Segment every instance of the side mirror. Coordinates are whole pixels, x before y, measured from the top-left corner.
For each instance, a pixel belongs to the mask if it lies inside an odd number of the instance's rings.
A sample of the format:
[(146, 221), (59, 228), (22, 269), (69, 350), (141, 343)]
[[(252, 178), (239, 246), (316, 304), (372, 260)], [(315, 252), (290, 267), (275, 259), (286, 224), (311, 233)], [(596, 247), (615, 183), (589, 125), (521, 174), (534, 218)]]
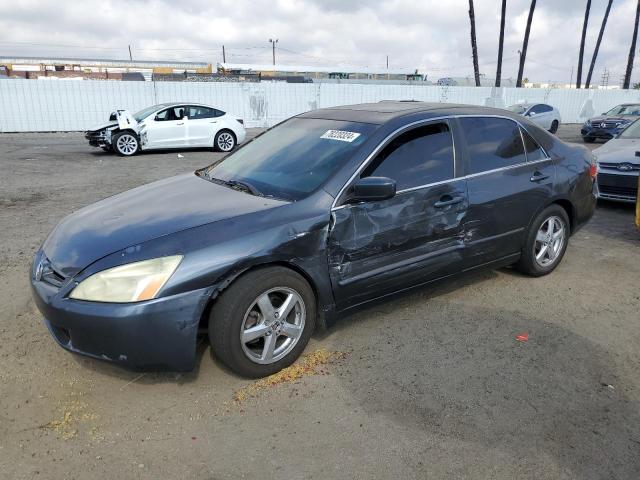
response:
[(350, 196), (350, 201), (360, 201), (364, 202), (385, 200), (393, 197), (396, 193), (396, 182), (390, 178), (384, 177), (366, 177), (358, 180), (352, 187), (352, 193)]
[(536, 114), (536, 112), (535, 111), (531, 111), (527, 114), (530, 116), (535, 116)]

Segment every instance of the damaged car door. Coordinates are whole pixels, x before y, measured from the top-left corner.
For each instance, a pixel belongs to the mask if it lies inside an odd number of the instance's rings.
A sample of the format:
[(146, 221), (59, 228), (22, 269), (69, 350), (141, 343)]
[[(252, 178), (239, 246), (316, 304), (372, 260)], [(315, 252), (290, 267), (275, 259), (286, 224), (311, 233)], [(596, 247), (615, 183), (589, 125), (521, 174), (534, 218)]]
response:
[[(448, 121), (430, 121), (401, 132), (391, 139), (359, 173), (351, 182), (332, 211), (332, 222), (328, 245), (330, 275), (338, 308), (347, 308), (377, 297), (451, 274), (462, 267), (464, 242), (463, 222), (468, 206), (466, 180), (455, 176), (455, 158), (452, 132)], [(390, 198), (369, 200), (357, 194), (368, 177), (395, 181), (397, 192)]]

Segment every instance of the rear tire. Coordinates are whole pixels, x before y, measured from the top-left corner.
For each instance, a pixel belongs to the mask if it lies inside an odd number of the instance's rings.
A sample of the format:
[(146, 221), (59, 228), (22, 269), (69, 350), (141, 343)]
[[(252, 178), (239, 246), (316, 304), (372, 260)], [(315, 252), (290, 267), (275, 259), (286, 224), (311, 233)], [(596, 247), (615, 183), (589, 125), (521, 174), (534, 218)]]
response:
[(559, 123), (557, 120), (553, 120), (549, 131), (553, 134), (556, 134), (559, 127)]
[(518, 270), (525, 274), (535, 277), (546, 275), (550, 273), (559, 265), (567, 248), (570, 232), (570, 222), (566, 211), (560, 205), (554, 204), (543, 210), (531, 223), (520, 259), (515, 265)]
[(136, 154), (140, 149), (140, 145), (139, 140), (137, 135), (129, 131), (128, 131), (118, 133), (113, 137), (112, 142), (112, 147), (117, 154), (121, 156), (132, 156)]
[(218, 132), (215, 137), (214, 142), (214, 149), (218, 151), (226, 153), (231, 152), (235, 148), (236, 144), (236, 138), (234, 133), (227, 129), (225, 129)]
[(214, 303), (209, 320), (209, 337), (215, 356), (233, 371), (244, 377), (257, 378), (271, 375), (292, 364), (299, 356), (307, 345), (315, 327), (316, 307), (315, 295), (307, 281), (299, 274), (287, 268), (281, 267), (270, 267), (251, 271), (241, 277), (228, 287)]

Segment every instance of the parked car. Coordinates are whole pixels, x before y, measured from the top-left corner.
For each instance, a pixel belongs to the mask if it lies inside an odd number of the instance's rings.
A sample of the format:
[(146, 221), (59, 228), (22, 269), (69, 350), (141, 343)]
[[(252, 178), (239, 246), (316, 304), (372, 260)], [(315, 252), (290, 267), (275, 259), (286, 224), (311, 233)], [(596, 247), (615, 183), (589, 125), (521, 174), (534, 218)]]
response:
[(550, 274), (562, 260), (570, 235), (590, 218), (595, 207), (593, 155), (584, 147), (567, 145), (526, 118), (493, 108), (413, 102), (383, 102), (323, 109), (300, 114), (263, 133), (221, 161), (193, 173), (175, 176), (110, 197), (73, 213), (61, 221), (35, 255), (31, 277), (34, 298), (54, 339), (65, 349), (132, 367), (188, 370), (194, 367), (197, 330), (206, 327), (215, 356), (241, 375), (253, 378), (271, 374), (291, 364), (302, 352), (316, 326), (330, 327), (340, 315), (374, 300), (470, 270), (512, 265), (532, 277)]
[(598, 187), (598, 197), (604, 199), (623, 202), (635, 203), (637, 199), (640, 170), (640, 120), (636, 120), (623, 131), (604, 145), (594, 150), (593, 153), (597, 159), (598, 169), (597, 183)]
[(509, 106), (507, 109), (515, 113), (529, 118), (534, 123), (546, 130), (552, 133), (556, 133), (561, 123), (561, 117), (559, 111), (554, 107), (550, 105), (542, 103), (522, 103)]
[(132, 156), (140, 151), (158, 149), (211, 147), (222, 152), (229, 152), (245, 140), (246, 132), (242, 120), (211, 106), (192, 103), (167, 103), (148, 107), (132, 115), (128, 110), (118, 110), (111, 114), (110, 121), (87, 131), (85, 135), (91, 146), (99, 147), (107, 151), (113, 151), (122, 156)]
[(615, 107), (599, 116), (588, 119), (581, 128), (581, 135), (585, 143), (592, 143), (597, 139), (609, 140), (613, 138), (623, 131), (627, 126), (640, 117), (640, 104), (622, 104)]

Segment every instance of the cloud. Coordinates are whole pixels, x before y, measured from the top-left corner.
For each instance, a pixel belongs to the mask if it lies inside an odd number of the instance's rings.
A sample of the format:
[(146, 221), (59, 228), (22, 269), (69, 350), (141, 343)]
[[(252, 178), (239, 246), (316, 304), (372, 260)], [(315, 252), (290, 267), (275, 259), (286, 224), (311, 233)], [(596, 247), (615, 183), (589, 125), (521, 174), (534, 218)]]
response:
[[(391, 67), (416, 68), (433, 79), (445, 76), (469, 76), (473, 75), (469, 34), (468, 2), (464, 0), (368, 0), (274, 0), (268, 1), (232, 0), (183, 0), (85, 0), (81, 2), (66, 0), (26, 1), (0, 3), (0, 55), (9, 55), (128, 58), (127, 46), (132, 45), (134, 58), (147, 59), (221, 61), (221, 45), (226, 45), (227, 60), (239, 63), (271, 63), (271, 48), (268, 38), (279, 38), (277, 56), (279, 63), (328, 65), (338, 63), (383, 68), (388, 54)], [(525, 75), (529, 79), (568, 81), (576, 67), (585, 0), (539, 1), (533, 19)], [(610, 83), (618, 83), (625, 69), (637, 3), (632, 0), (615, 0), (593, 77), (598, 84), (605, 66), (610, 72)], [(487, 77), (495, 76), (500, 10), (500, 0), (474, 0), (480, 68)], [(515, 77), (530, 0), (508, 0), (502, 77)], [(593, 1), (585, 55), (585, 75), (589, 64), (606, 4), (605, 0)]]

